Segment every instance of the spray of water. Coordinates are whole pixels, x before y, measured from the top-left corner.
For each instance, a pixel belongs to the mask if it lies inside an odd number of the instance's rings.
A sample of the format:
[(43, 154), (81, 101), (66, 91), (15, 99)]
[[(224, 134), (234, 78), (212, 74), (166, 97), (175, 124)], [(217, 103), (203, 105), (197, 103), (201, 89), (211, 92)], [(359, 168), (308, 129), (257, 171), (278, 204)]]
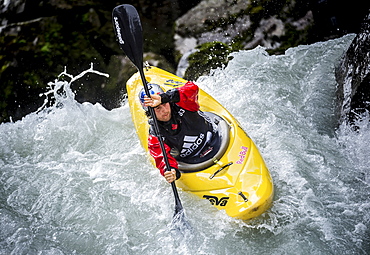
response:
[[(344, 123), (338, 128), (335, 117), (335, 88), (334, 67), (354, 36), (350, 35), (336, 40), (290, 49), (282, 56), (269, 56), (263, 48), (233, 53), (233, 59), (226, 68), (215, 70), (209, 75), (199, 79), (196, 83), (223, 104), (238, 120), (260, 149), (273, 178), (276, 192), (272, 207), (260, 217), (249, 221), (237, 220), (214, 208), (206, 201), (184, 192), (179, 192), (187, 217), (193, 229), (179, 238), (170, 233), (173, 213), (173, 195), (170, 187), (152, 166), (138, 141), (127, 105), (108, 111), (98, 104), (77, 103), (70, 85), (83, 74), (73, 77), (64, 72), (62, 76), (68, 77), (69, 81), (55, 81), (49, 84), (51, 90), (41, 96), (56, 99), (50, 107), (48, 101), (39, 110), (14, 123), (0, 124), (0, 254), (298, 254), (366, 254), (369, 250), (370, 215), (368, 156), (370, 152), (369, 113), (359, 116), (356, 131)], [(92, 67), (86, 72), (95, 72)]]

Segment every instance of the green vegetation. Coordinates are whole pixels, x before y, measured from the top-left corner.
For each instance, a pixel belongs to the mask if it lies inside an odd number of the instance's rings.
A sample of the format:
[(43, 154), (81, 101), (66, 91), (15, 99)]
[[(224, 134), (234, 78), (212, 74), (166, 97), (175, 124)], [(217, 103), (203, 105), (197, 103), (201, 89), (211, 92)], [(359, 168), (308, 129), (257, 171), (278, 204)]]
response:
[[(12, 33), (12, 27), (3, 29), (6, 36), (0, 37), (0, 78), (1, 82), (0, 87), (0, 122), (8, 121), (11, 116), (15, 119), (19, 119), (23, 115), (36, 110), (41, 105), (40, 101), (39, 94), (44, 91), (48, 82), (54, 80), (63, 71), (65, 66), (72, 70), (73, 75), (88, 68), (91, 62), (97, 63), (100, 69), (106, 68), (105, 63), (110, 61), (106, 61), (105, 57), (110, 58), (103, 49), (94, 47), (95, 46), (91, 39), (98, 34), (100, 27), (93, 27), (91, 23), (86, 22), (86, 17), (92, 13), (88, 11), (86, 14), (78, 15), (71, 15), (67, 18), (59, 17), (49, 17), (43, 18), (22, 24), (18, 33)], [(92, 87), (86, 89), (83, 96), (85, 100), (93, 99), (97, 94), (102, 94), (101, 83), (105, 83), (105, 89), (103, 93), (112, 94), (114, 99), (117, 93), (108, 90), (116, 87), (116, 83), (112, 85), (98, 78), (96, 83), (92, 82)], [(13, 110), (21, 107), (23, 108), (23, 112)], [(111, 32), (108, 29), (107, 33), (114, 33), (110, 23)]]

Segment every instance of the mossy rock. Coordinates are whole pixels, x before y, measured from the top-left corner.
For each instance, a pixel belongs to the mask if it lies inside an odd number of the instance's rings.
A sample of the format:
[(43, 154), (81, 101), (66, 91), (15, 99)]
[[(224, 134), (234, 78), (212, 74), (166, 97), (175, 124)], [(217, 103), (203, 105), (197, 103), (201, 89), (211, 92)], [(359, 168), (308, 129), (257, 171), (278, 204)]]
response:
[(231, 46), (221, 42), (208, 42), (203, 44), (202, 44), (197, 47), (197, 52), (190, 55), (188, 59), (189, 63), (189, 67), (187, 69), (185, 73), (184, 78), (188, 80), (195, 80), (201, 76), (209, 74), (210, 70), (225, 66), (226, 66), (229, 60), (228, 56), (232, 51)]

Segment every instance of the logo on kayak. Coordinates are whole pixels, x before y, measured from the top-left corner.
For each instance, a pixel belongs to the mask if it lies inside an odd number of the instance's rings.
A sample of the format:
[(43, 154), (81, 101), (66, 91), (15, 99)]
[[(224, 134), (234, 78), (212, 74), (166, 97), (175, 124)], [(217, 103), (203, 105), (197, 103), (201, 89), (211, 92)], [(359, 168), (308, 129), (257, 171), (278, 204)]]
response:
[(208, 199), (212, 205), (219, 206), (226, 206), (226, 205), (228, 201), (229, 197), (223, 197), (219, 199), (217, 198), (219, 197), (215, 196), (204, 195), (203, 198)]
[(171, 79), (170, 80), (166, 80), (164, 84), (165, 85), (174, 87), (178, 87), (184, 85), (184, 83), (182, 82)]
[(116, 17), (114, 17), (114, 20), (117, 33), (117, 37), (119, 41), (120, 44), (124, 44), (124, 42), (122, 38), (121, 31), (118, 21), (118, 18)]
[(245, 155), (247, 154), (248, 148), (249, 147), (241, 146), (241, 151), (239, 153), (239, 160), (235, 162), (237, 163), (235, 164), (242, 164), (246, 156)]

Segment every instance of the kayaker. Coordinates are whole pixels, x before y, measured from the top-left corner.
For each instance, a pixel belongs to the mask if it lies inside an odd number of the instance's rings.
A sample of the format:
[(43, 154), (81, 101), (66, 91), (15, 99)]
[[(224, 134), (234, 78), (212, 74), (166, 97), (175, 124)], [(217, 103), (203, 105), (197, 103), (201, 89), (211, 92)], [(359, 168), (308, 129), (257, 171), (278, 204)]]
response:
[[(217, 153), (221, 140), (218, 133), (216, 124), (199, 109), (198, 96), (199, 87), (191, 81), (180, 87), (163, 92), (159, 85), (155, 84), (147, 84), (152, 98), (147, 97), (143, 89), (139, 94), (139, 98), (144, 110), (149, 118), (150, 130), (149, 128), (148, 148), (151, 155), (155, 160), (156, 166), (169, 183), (180, 178), (181, 174), (178, 168), (178, 161), (180, 161), (191, 164), (203, 162), (211, 158)], [(153, 121), (148, 111), (148, 107), (153, 107), (157, 119), (160, 132), (163, 139), (171, 170), (167, 171), (158, 138), (155, 134), (153, 126)]]

